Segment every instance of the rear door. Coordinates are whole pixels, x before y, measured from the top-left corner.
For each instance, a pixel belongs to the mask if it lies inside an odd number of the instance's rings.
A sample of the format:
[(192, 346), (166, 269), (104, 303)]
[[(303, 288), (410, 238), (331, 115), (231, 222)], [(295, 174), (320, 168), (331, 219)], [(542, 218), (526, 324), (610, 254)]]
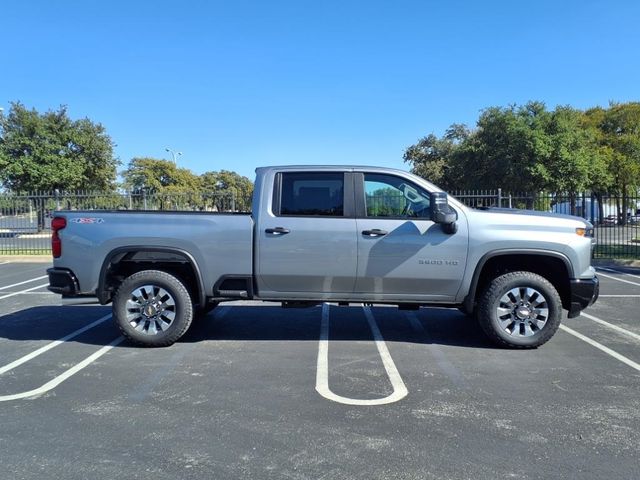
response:
[(333, 294), (348, 294), (353, 292), (356, 274), (357, 244), (352, 173), (348, 172), (316, 171), (284, 171), (275, 174), (274, 183), (274, 193), (271, 211), (261, 213), (257, 227), (258, 249), (256, 261), (258, 286), (261, 298), (283, 298), (281, 294), (287, 293), (287, 298), (305, 298), (309, 299), (328, 298)]
[(459, 211), (458, 230), (455, 234), (446, 234), (439, 225), (430, 220), (429, 192), (409, 179), (396, 175), (365, 172), (354, 174), (355, 181), (358, 247), (358, 271), (355, 292), (376, 300), (429, 301), (450, 301), (455, 297), (464, 275), (468, 245), (467, 222)]

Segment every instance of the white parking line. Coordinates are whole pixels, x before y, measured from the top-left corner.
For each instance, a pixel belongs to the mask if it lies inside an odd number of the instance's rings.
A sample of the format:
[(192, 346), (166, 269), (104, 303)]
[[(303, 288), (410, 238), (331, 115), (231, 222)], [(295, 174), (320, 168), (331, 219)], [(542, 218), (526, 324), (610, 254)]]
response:
[(37, 397), (51, 390), (92, 363), (100, 357), (119, 344), (124, 340), (123, 336), (117, 338), (107, 345), (101, 348), (77, 364), (67, 370), (60, 375), (54, 378), (40, 387), (32, 390), (11, 395), (0, 396), (0, 402), (15, 400), (20, 399)]
[(38, 292), (34, 291), (28, 292), (23, 291), (21, 292), (2, 292), (5, 293), (18, 293), (21, 295), (58, 295), (54, 293), (49, 291), (43, 292)]
[[(39, 396), (51, 390), (90, 364), (98, 358), (123, 341), (124, 337), (120, 336), (109, 344), (101, 348), (83, 360), (43, 385), (38, 388), (24, 392), (10, 395), (0, 396), (0, 402), (28, 398)], [(38, 349), (0, 368), (0, 375), (9, 371), (66, 342), (111, 318), (111, 313), (81, 328), (74, 331), (69, 334)]]
[(635, 278), (640, 279), (640, 276), (632, 274), (622, 271), (609, 268), (605, 267), (597, 267), (598, 269), (603, 270), (614, 273), (617, 273)]
[(328, 374), (329, 312), (329, 305), (324, 303), (322, 307), (322, 317), (317, 364), (316, 391), (325, 398), (342, 404), (363, 406), (382, 405), (399, 401), (407, 395), (408, 391), (395, 365), (369, 307), (362, 306), (374, 338), (375, 343), (390, 381), (393, 388), (393, 393), (387, 397), (375, 399), (354, 399), (341, 396), (332, 392), (329, 387)]
[(560, 329), (576, 337), (606, 353), (616, 359), (622, 362), (640, 372), (640, 364), (637, 363), (622, 355), (617, 352), (582, 334), (564, 325), (560, 325)]
[(1, 263), (0, 261), (0, 265), (10, 264), (12, 262), (8, 261), (2, 261)]
[(598, 272), (598, 276), (600, 276), (615, 280), (621, 282), (638, 286), (640, 286), (640, 283), (627, 280), (608, 275), (605, 274), (601, 272)]
[(4, 290), (21, 285), (39, 280), (46, 278), (47, 278), (47, 274), (43, 276), (37, 277), (31, 279), (5, 286), (0, 287), (0, 290)]
[(55, 347), (74, 338), (92, 328), (111, 318), (112, 314), (108, 314), (85, 326), (72, 332), (67, 335), (44, 346), (0, 368), (0, 375), (17, 367)]
[(625, 329), (618, 326), (605, 321), (589, 314), (582, 312), (581, 316), (585, 317), (593, 321), (606, 327), (633, 338), (640, 341), (640, 335)]
[(48, 284), (45, 284), (34, 287), (17, 292), (12, 293), (1, 296), (0, 295), (0, 300), (19, 295), (48, 286), (50, 284), (46, 283)]

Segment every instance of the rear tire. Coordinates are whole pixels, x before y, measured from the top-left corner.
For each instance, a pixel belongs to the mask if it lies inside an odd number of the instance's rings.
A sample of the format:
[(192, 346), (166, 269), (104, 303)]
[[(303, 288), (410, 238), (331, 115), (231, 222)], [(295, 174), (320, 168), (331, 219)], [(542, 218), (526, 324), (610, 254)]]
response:
[(159, 347), (170, 346), (183, 336), (191, 324), (193, 317), (193, 309), (191, 297), (187, 289), (182, 282), (172, 275), (162, 271), (154, 270), (144, 270), (136, 273), (126, 278), (121, 284), (114, 297), (112, 309), (114, 321), (124, 336), (136, 344), (149, 347)]
[(482, 329), (491, 340), (500, 345), (512, 348), (534, 348), (544, 344), (554, 335), (560, 325), (562, 313), (562, 301), (555, 287), (545, 278), (535, 273), (524, 271), (518, 271), (505, 274), (493, 279), (482, 295), (478, 305), (478, 321)]

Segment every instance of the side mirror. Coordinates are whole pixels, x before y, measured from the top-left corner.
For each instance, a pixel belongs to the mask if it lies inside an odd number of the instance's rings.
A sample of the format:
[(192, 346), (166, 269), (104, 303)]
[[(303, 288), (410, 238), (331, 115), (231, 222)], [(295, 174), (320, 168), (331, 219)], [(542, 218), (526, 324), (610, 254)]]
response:
[(446, 192), (432, 192), (430, 195), (430, 199), (431, 219), (434, 223), (441, 224), (445, 233), (455, 233), (457, 230), (456, 222), (458, 217), (457, 213), (448, 203), (448, 197)]

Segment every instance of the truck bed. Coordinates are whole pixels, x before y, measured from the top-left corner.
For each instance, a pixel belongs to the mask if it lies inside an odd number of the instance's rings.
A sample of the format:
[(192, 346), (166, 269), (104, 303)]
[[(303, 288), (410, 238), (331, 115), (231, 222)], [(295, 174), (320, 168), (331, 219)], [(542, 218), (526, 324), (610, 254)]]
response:
[(63, 265), (76, 273), (81, 293), (91, 293), (96, 290), (104, 260), (120, 250), (140, 246), (156, 248), (160, 250), (164, 248), (183, 251), (192, 257), (200, 269), (205, 290), (211, 295), (215, 281), (223, 274), (246, 276), (252, 275), (253, 244), (253, 219), (249, 213), (147, 211), (114, 211), (93, 210), (89, 211), (56, 211), (56, 216), (64, 217), (68, 223), (59, 233), (63, 247), (61, 256), (54, 260), (54, 266)]

